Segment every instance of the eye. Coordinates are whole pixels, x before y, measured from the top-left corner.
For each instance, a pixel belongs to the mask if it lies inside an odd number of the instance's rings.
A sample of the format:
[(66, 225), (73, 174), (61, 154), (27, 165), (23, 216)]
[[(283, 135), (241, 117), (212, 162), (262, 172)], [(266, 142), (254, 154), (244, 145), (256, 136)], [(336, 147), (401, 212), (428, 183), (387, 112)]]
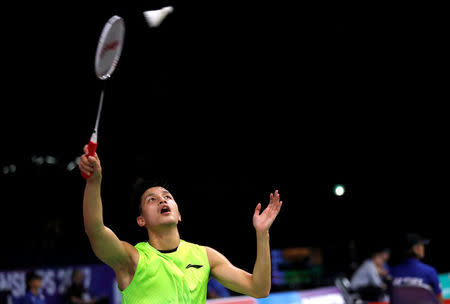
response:
[(171, 196), (167, 195), (166, 194), (165, 198), (170, 199), (172, 199)]

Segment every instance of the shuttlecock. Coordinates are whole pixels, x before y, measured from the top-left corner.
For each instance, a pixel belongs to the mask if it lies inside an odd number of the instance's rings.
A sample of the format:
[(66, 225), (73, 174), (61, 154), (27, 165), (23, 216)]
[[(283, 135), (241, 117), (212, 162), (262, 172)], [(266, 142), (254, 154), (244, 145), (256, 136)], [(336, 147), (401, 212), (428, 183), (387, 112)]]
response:
[(168, 6), (158, 10), (152, 10), (146, 11), (143, 13), (146, 20), (150, 27), (158, 27), (166, 17), (169, 14), (173, 12), (173, 8), (172, 6)]

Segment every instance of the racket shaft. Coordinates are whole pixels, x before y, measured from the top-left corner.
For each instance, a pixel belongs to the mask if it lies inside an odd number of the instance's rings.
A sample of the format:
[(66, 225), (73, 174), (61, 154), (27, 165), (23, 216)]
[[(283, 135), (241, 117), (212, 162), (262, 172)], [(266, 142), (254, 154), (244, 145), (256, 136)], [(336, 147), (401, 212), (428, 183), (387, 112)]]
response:
[(99, 105), (97, 113), (96, 121), (95, 126), (95, 130), (98, 130), (99, 120), (100, 122), (100, 117), (102, 109), (104, 96), (104, 90), (102, 89), (100, 97)]
[[(97, 131), (98, 127), (103, 104), (104, 90), (101, 91), (99, 106), (98, 108), (96, 120), (94, 132), (92, 133), (91, 138), (88, 144), (88, 156), (95, 156), (96, 151), (97, 147)], [(90, 174), (88, 175), (82, 172), (82, 176), (86, 179), (87, 179), (92, 175)]]

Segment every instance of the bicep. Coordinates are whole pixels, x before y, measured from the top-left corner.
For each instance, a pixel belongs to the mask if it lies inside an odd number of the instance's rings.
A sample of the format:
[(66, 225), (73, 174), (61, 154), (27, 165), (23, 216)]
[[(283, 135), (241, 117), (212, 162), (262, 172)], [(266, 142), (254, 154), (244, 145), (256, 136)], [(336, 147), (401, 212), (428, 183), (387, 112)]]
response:
[(93, 250), (96, 256), (102, 261), (114, 269), (125, 268), (133, 263), (134, 258), (138, 255), (137, 250), (133, 246), (126, 242), (121, 241), (115, 234), (112, 230), (105, 226), (104, 229), (95, 235), (89, 237), (90, 242)]
[(229, 289), (242, 294), (252, 295), (252, 275), (249, 273), (239, 268), (234, 266), (227, 258), (217, 251), (206, 246), (211, 268), (211, 276), (224, 286)]

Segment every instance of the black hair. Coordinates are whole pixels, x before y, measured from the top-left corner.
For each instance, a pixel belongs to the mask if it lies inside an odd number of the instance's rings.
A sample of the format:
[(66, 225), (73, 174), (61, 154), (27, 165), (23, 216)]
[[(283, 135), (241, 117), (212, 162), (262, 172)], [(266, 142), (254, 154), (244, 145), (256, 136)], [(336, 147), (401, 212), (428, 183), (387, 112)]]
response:
[(26, 274), (26, 291), (28, 292), (30, 289), (30, 281), (34, 279), (37, 279), (42, 280), (42, 277), (35, 272), (33, 271), (28, 271)]
[(383, 248), (377, 248), (373, 250), (372, 249), (371, 257), (374, 257), (379, 254), (386, 253), (391, 254), (391, 249), (386, 247), (381, 247)]
[(402, 244), (404, 258), (418, 258), (417, 254), (414, 251), (414, 246), (421, 243), (424, 239), (423, 237), (416, 233), (407, 233), (402, 241), (401, 246)]
[(156, 178), (150, 179), (138, 178), (133, 185), (133, 188), (131, 200), (134, 210), (137, 215), (138, 216), (142, 214), (141, 198), (145, 191), (153, 187), (161, 187), (169, 191), (174, 196), (174, 191), (170, 186), (168, 180), (164, 178)]

